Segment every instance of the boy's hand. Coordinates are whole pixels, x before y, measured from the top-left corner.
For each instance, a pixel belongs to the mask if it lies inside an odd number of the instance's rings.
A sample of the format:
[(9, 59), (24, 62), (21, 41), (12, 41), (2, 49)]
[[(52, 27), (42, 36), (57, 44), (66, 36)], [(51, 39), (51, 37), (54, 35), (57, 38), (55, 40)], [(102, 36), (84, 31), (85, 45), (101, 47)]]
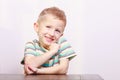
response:
[(52, 43), (49, 48), (49, 52), (50, 51), (53, 53), (57, 53), (58, 49), (59, 51), (60, 45), (56, 43)]
[(28, 74), (36, 74), (38, 69), (34, 67), (27, 65), (24, 66), (25, 70), (25, 73)]

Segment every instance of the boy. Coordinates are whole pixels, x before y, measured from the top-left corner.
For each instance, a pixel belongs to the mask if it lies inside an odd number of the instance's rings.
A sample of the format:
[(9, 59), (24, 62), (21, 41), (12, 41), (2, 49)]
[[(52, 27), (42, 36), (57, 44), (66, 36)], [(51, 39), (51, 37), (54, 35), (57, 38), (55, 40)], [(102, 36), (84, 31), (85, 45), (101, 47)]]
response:
[(63, 11), (56, 7), (51, 7), (43, 10), (40, 14), (36, 23), (34, 23), (34, 28), (36, 32), (38, 35), (38, 40), (34, 40), (30, 42), (26, 43), (25, 50), (24, 62), (23, 60), (25, 74), (66, 74), (68, 69), (69, 63), (69, 62), (72, 58), (76, 56), (74, 51), (72, 49), (68, 42), (63, 38), (63, 34), (66, 24), (66, 17), (64, 11)]

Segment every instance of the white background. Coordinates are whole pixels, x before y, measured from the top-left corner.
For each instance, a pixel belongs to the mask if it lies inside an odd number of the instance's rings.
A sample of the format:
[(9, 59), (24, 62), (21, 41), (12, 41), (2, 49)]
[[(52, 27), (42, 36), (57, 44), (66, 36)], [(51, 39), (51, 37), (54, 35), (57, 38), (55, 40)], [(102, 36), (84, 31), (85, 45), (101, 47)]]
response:
[(118, 0), (65, 0), (1, 0), (0, 3), (0, 74), (4, 73), (5, 74), (23, 74), (23, 67), (20, 63), (20, 62), (24, 55), (24, 47), (25, 43), (29, 40), (35, 39), (36, 37), (36, 33), (35, 33), (33, 28), (33, 24), (37, 19), (38, 15), (44, 8), (52, 6), (56, 6), (64, 10), (67, 16), (68, 23), (67, 24), (64, 35), (71, 44), (76, 52), (77, 56), (72, 60), (71, 60), (68, 74), (99, 74), (105, 80), (120, 80), (120, 27), (120, 1)]

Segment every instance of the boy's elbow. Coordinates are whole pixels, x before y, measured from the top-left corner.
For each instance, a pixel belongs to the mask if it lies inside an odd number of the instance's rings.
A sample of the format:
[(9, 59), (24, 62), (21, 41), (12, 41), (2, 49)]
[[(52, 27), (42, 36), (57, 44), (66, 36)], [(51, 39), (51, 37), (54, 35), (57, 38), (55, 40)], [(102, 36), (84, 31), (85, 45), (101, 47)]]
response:
[(59, 74), (65, 74), (63, 75), (67, 74), (68, 70), (66, 69), (62, 69), (64, 68), (60, 69)]
[(60, 71), (59, 74), (60, 74), (64, 75), (68, 73), (65, 71)]
[(60, 72), (59, 74), (63, 75), (67, 74), (67, 72)]

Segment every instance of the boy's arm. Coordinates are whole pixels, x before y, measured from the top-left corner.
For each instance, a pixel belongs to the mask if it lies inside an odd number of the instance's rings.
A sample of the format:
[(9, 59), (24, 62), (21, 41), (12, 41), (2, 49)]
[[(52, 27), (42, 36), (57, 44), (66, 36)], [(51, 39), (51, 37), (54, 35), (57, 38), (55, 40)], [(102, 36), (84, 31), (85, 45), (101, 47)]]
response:
[(56, 54), (59, 48), (59, 45), (55, 43), (53, 43), (52, 45), (51, 43), (50, 50), (43, 54), (39, 56), (30, 55), (30, 54), (25, 55), (25, 60), (24, 58), (25, 64), (25, 65), (29, 65), (37, 68), (38, 67), (39, 67), (47, 61), (54, 55)]
[(31, 66), (35, 68), (38, 68), (39, 67), (46, 62), (54, 55), (55, 55), (59, 48), (59, 45), (55, 43), (53, 43), (52, 45), (51, 43), (50, 50), (43, 54), (39, 56), (30, 55), (30, 54), (25, 55), (24, 62), (24, 70), (26, 74), (33, 74), (34, 72), (30, 70), (29, 66)]
[(32, 73), (39, 74), (66, 74), (68, 70), (69, 62), (69, 60), (67, 59), (61, 59), (59, 64), (56, 65), (51, 67), (46, 67), (40, 68), (38, 69), (34, 67), (30, 67), (29, 65), (29, 68), (30, 70), (34, 72)]

